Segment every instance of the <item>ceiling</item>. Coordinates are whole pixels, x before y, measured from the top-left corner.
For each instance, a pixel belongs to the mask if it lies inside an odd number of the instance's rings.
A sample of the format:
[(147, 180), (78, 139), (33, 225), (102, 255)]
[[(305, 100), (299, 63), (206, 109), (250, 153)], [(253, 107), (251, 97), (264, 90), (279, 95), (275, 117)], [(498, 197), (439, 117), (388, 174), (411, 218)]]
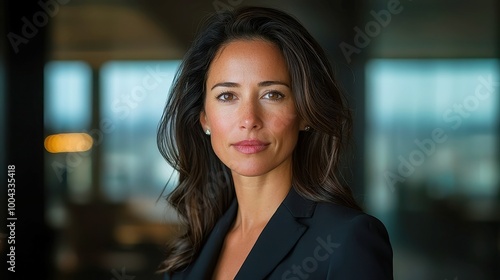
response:
[[(339, 44), (345, 42), (354, 46), (355, 26), (363, 30), (374, 20), (373, 14), (383, 10), (388, 10), (387, 3), (396, 1), (347, 1), (295, 0), (291, 1), (225, 0), (205, 1), (197, 0), (175, 1), (153, 0), (74, 0), (61, 5), (50, 21), (49, 31), (50, 37), (50, 59), (63, 60), (84, 60), (94, 65), (99, 65), (108, 60), (153, 59), (180, 59), (189, 45), (202, 19), (219, 8), (248, 5), (268, 6), (282, 9), (294, 15), (303, 23), (334, 58), (343, 57)], [(389, 22), (371, 37), (366, 54), (370, 57), (490, 57), (498, 56), (498, 5), (494, 0), (464, 1), (445, 0), (439, 1), (427, 0), (423, 1), (401, 0), (398, 6), (399, 13), (391, 15)]]

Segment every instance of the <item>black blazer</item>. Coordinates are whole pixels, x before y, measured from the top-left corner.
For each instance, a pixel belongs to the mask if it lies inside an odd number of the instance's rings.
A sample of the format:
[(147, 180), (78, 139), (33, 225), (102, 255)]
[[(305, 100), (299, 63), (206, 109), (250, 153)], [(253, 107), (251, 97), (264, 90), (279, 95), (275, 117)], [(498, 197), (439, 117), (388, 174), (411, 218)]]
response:
[[(324, 279), (351, 279), (355, 280), (372, 279), (393, 279), (392, 250), (387, 231), (382, 223), (378, 219), (359, 211), (350, 208), (329, 203), (319, 203), (308, 200), (302, 197), (292, 188), (289, 193), (263, 230), (234, 279), (241, 280), (273, 279), (280, 280)], [(226, 235), (234, 220), (237, 210), (237, 204), (235, 200), (225, 214), (221, 217), (208, 237), (198, 256), (187, 268), (172, 275), (165, 274), (165, 280), (193, 279), (194, 280), (211, 279), (215, 267)]]

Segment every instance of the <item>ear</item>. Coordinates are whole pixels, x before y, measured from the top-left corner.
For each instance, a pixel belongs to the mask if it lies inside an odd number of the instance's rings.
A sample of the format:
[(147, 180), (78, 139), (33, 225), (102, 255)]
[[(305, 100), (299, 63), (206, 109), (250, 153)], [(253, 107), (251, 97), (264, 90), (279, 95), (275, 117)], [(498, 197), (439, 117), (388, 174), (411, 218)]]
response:
[(200, 113), (200, 120), (199, 118), (202, 128), (203, 132), (204, 131), (211, 128), (210, 127), (210, 126), (208, 122), (206, 114), (204, 110), (203, 109)]
[(301, 131), (305, 130), (304, 128), (308, 125), (306, 121), (302, 119), (301, 119), (299, 123), (299, 130)]

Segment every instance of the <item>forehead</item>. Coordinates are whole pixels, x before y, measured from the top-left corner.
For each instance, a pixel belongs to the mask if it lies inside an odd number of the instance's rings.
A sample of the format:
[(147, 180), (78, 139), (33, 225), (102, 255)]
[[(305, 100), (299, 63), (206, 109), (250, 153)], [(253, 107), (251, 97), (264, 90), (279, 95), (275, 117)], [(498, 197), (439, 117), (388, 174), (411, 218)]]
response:
[(229, 41), (220, 48), (210, 65), (207, 78), (207, 84), (216, 83), (228, 79), (234, 79), (236, 82), (251, 79), (277, 80), (285, 82), (289, 82), (289, 72), (283, 55), (280, 49), (273, 43), (261, 39), (243, 40)]

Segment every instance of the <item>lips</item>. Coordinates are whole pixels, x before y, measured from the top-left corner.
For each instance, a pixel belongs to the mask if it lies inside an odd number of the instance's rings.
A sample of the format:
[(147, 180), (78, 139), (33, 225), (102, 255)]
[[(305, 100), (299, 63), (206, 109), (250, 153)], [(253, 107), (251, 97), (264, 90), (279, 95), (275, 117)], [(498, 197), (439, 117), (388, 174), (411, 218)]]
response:
[(269, 145), (269, 143), (263, 142), (259, 140), (245, 140), (233, 144), (232, 146), (238, 151), (244, 154), (253, 154), (258, 153), (266, 149)]

